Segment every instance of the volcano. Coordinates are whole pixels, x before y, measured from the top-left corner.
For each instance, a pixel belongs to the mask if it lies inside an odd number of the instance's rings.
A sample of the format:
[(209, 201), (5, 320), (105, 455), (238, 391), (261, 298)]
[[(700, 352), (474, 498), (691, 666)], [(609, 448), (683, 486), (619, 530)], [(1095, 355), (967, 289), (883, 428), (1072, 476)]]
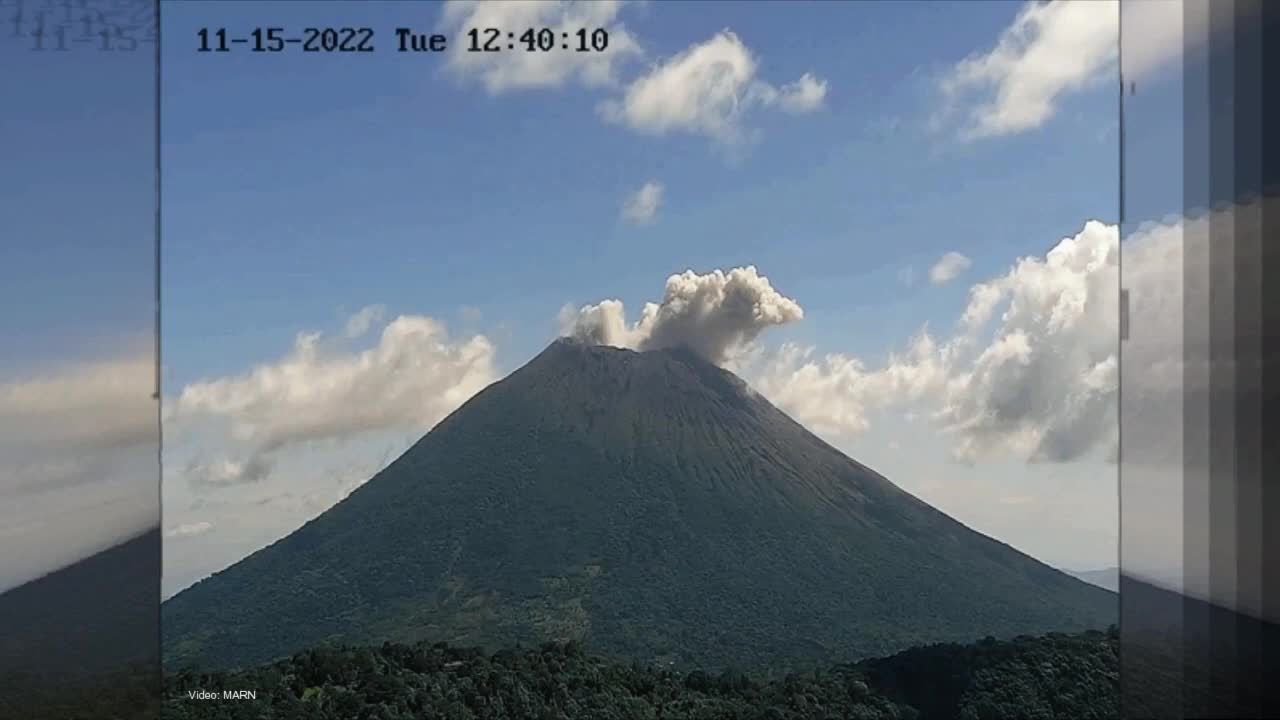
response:
[(263, 662), (324, 642), (437, 641), (490, 648), (571, 639), (604, 656), (675, 666), (758, 668), (856, 660), (926, 643), (1106, 627), (1117, 620), (1118, 598), (962, 525), (816, 437), (731, 374), (684, 348), (638, 352), (559, 339), (519, 370), (480, 392), (347, 498), (284, 538), (176, 595), (161, 607), (165, 665), (231, 668)]

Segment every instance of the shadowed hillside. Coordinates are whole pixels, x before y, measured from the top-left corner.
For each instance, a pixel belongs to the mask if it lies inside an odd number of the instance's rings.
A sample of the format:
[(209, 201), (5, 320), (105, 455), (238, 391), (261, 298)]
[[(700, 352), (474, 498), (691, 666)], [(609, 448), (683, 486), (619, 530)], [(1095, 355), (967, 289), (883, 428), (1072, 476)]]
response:
[(1269, 718), (1280, 717), (1280, 686), (1274, 680), (1276, 667), (1280, 665), (1280, 625), (1256, 618), (1125, 575), (1120, 576), (1122, 605), (1122, 704), (1127, 718), (1173, 718), (1196, 717)]
[(160, 566), (160, 533), (156, 529), (0, 595), (0, 720), (138, 720), (158, 717), (160, 685), (158, 614)]

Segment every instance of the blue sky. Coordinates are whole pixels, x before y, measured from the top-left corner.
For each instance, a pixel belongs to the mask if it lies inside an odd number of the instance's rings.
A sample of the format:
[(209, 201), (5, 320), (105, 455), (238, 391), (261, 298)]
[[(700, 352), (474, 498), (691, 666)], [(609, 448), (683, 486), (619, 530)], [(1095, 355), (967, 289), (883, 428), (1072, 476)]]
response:
[[(636, 324), (646, 301), (736, 283), (775, 319), (750, 327), (729, 327), (713, 301), (707, 326), (727, 330), (724, 361), (780, 407), (843, 450), (958, 519), (1057, 566), (1087, 568), (1116, 564), (1115, 431), (1118, 149), (1115, 4), (1093, 0), (1042, 4), (967, 2), (486, 3), (480, 6), (398, 2), (167, 3), (164, 7), (162, 100), (166, 595), (279, 538), (345, 496), (475, 391), (527, 361), (564, 329), (640, 350), (653, 345), (656, 327)], [(141, 148), (114, 139), (145, 122), (147, 84), (115, 89), (104, 77), (133, 67), (123, 55), (104, 59), (78, 94), (29, 91), (33, 112), (48, 121), (25, 126), (11, 156), (29, 169), (26, 183), (1, 185), (14, 233), (52, 238), (44, 219), (59, 217), (56, 241), (0, 268), (0, 293), (12, 304), (37, 291), (77, 302), (33, 307), (6, 329), (34, 338), (1, 368), (19, 380), (52, 354), (131, 359), (66, 376), (86, 391), (77, 418), (122, 406), (109, 392), (149, 387), (151, 290), (141, 277), (149, 256), (150, 217), (120, 211), (152, 191)], [(1129, 42), (1125, 59), (1147, 100), (1129, 116), (1131, 168), (1142, 168), (1146, 196), (1130, 196), (1144, 218), (1177, 209), (1178, 85), (1169, 81), (1168, 3), (1152, 3), (1147, 47)], [(445, 32), (458, 44), (467, 23), (536, 26), (564, 19), (610, 29), (613, 54), (522, 65), (520, 55), (478, 56), (394, 53), (393, 27)], [(257, 27), (370, 26), (380, 47), (368, 54), (196, 52), (198, 29), (225, 27), (234, 37)], [(645, 223), (629, 220), (623, 208), (645, 184), (661, 185), (660, 200)], [(51, 87), (84, 67), (50, 65)], [(609, 327), (610, 298), (622, 301), (626, 321)], [(17, 87), (14, 64), (0, 64), (0, 78)], [(125, 434), (133, 441), (155, 428), (142, 422)], [(61, 183), (66, 201), (37, 192)], [(693, 272), (671, 291), (669, 275)], [(731, 272), (751, 264), (762, 277)]]
[(88, 68), (81, 53), (31, 52), (28, 41), (7, 37), (0, 45), (0, 87), (10, 90), (6, 102), (22, 111), (0, 116), (0, 135), (5, 136), (3, 164), (21, 171), (0, 174), (0, 205), (8, 234), (27, 241), (6, 243), (5, 261), (0, 263), (0, 304), (25, 310), (4, 315), (3, 331), (21, 336), (24, 341), (6, 346), (4, 371), (44, 366), (50, 357), (72, 357), (106, 351), (119, 337), (150, 339), (154, 324), (154, 201), (155, 195), (154, 52), (104, 53)]
[[(462, 34), (438, 3), (173, 4), (164, 16), (164, 348), (166, 396), (189, 429), (167, 434), (166, 523), (173, 537), (167, 593), (289, 531), (366, 479), (468, 393), (524, 363), (557, 335), (560, 309), (619, 299), (631, 324), (645, 302), (661, 300), (667, 276), (689, 270), (701, 275), (754, 264), (775, 290), (803, 307), (803, 317), (760, 332), (755, 363), (735, 367), (780, 406), (854, 456), (963, 521), (1060, 566), (1115, 565), (1115, 466), (1104, 459), (1114, 403), (1114, 261), (1090, 264), (1090, 253), (1114, 243), (1118, 193), (1114, 7), (1100, 3), (751, 3), (595, 4), (617, 47), (640, 47), (609, 64), (610, 82), (591, 84), (569, 71), (559, 83), (486, 84), (490, 77), (450, 56), (389, 52), (395, 26)], [(737, 39), (717, 45), (725, 62), (736, 46), (756, 61), (732, 99), (743, 108), (734, 142), (693, 123), (610, 118), (603, 104), (624, 108), (644, 81), (717, 44), (726, 29)], [(286, 27), (359, 25), (375, 28), (380, 50), (364, 55), (197, 53), (196, 31), (224, 26), (234, 35), (263, 24)], [(344, 340), (347, 318), (370, 305), (386, 306), (373, 330), (399, 316), (444, 322), (452, 338), (409, 352), (374, 332)], [(323, 417), (351, 413), (339, 390), (352, 382), (386, 389), (384, 404), (434, 407), (406, 424), (389, 410), (362, 420)], [(803, 77), (817, 78), (826, 93), (799, 111), (750, 101), (753, 88), (781, 94)], [(629, 196), (648, 182), (662, 185), (661, 202), (649, 223), (629, 223), (620, 213)], [(485, 342), (483, 371), (460, 371), (454, 352), (476, 334)], [(1007, 306), (971, 331), (958, 322), (992, 292)], [(404, 389), (367, 368), (381, 364), (439, 378)], [(930, 282), (930, 268), (949, 252), (965, 257), (949, 282)], [(1000, 360), (1031, 337), (1031, 371)], [(1074, 236), (1072, 260), (1049, 262), (1046, 252)], [(925, 328), (935, 344), (912, 355), (911, 340)], [(491, 4), (497, 22), (531, 23)], [(299, 333), (322, 333), (319, 345), (297, 345)], [(700, 102), (693, 91), (666, 111)], [(568, 11), (552, 7), (535, 25)], [(1062, 331), (1062, 308), (1077, 315)]]
[[(446, 72), (444, 57), (379, 52), (363, 55), (194, 53), (195, 32), (205, 26), (365, 24), (377, 28), (384, 44), (392, 26), (435, 27), (440, 9), (432, 4), (182, 4), (165, 7), (164, 159), (165, 163), (165, 358), (171, 385), (231, 372), (287, 349), (297, 330), (333, 328), (340, 313), (378, 302), (391, 310), (455, 319), (461, 305), (478, 308), (487, 327), (501, 322), (516, 330), (499, 355), (506, 369), (523, 362), (553, 337), (558, 307), (617, 296), (633, 307), (656, 297), (668, 273), (755, 264), (781, 289), (804, 304), (807, 319), (787, 334), (826, 340), (855, 353), (878, 353), (922, 322), (949, 323), (962, 303), (966, 286), (905, 288), (897, 276), (903, 266), (925, 267), (946, 251), (963, 249), (977, 277), (1001, 271), (1016, 255), (1041, 252), (1091, 217), (1115, 220), (1114, 95), (1101, 91), (1078, 97), (1040, 132), (979, 146), (961, 146), (925, 127), (936, 102), (930, 80), (947, 66), (990, 44), (1019, 9), (1011, 3), (740, 3), (648, 4), (622, 10), (620, 17), (653, 58), (668, 56), (729, 26), (760, 60), (760, 76), (781, 83), (813, 71), (830, 82), (825, 110), (799, 117), (761, 113), (750, 120), (762, 136), (741, 158), (727, 158), (702, 136), (645, 137), (601, 121), (593, 107), (608, 93), (571, 88), (519, 91), (495, 96)], [(666, 185), (661, 222), (638, 228), (618, 222), (618, 207), (624, 195), (651, 178)]]

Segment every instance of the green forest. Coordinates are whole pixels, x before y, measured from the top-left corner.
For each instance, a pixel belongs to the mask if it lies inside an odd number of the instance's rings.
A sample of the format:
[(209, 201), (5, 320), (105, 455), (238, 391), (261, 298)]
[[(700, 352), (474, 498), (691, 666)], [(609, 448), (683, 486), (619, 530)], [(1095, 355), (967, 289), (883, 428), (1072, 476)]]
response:
[[(919, 647), (887, 657), (809, 671), (765, 676), (728, 670), (710, 673), (608, 661), (586, 653), (575, 643), (548, 643), (532, 648), (513, 648), (493, 653), (439, 643), (319, 646), (280, 661), (243, 671), (203, 673), (187, 669), (167, 676), (163, 717), (178, 720), (405, 720), (423, 718), (450, 720), (647, 720), (670, 719), (705, 720), (959, 719), (973, 720), (1069, 718), (1083, 720), (1118, 716), (1118, 632), (1100, 631)], [(224, 691), (256, 690), (255, 700), (221, 699)], [(191, 699), (197, 690), (215, 694), (219, 699)]]

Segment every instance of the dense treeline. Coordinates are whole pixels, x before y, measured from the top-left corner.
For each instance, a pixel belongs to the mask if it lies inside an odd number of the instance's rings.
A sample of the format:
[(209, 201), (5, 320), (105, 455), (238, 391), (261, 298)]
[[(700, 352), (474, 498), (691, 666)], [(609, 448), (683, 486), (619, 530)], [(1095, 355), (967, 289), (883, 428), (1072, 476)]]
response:
[[(1113, 631), (998, 641), (990, 639), (970, 645), (945, 644), (913, 649), (893, 656), (820, 670), (769, 678), (729, 671), (680, 673), (664, 668), (606, 661), (585, 653), (574, 643), (508, 650), (492, 654), (440, 644), (401, 645), (388, 643), (378, 647), (322, 646), (269, 665), (241, 672), (204, 674), (188, 669), (167, 677), (165, 717), (175, 720), (403, 720), (416, 719), (627, 720), (690, 719), (794, 720), (865, 719), (932, 720), (939, 717), (972, 720), (1067, 718), (1075, 720), (1116, 717), (1118, 700), (1118, 635)], [(256, 690), (256, 699), (223, 699), (224, 691)], [(204, 691), (217, 699), (192, 699), (189, 694)]]
[(0, 672), (0, 720), (158, 720), (160, 707), (159, 667), (152, 666), (118, 672), (93, 675), (76, 675), (49, 673)]
[(1119, 633), (1114, 627), (1105, 633), (1053, 634), (1042, 637), (1020, 637), (1010, 641), (998, 641), (990, 638), (970, 645), (944, 644), (911, 649), (886, 658), (865, 661), (854, 666), (876, 690), (919, 711), (921, 718), (958, 718), (968, 720), (1072, 718), (1082, 720), (1118, 717), (1119, 694)]

